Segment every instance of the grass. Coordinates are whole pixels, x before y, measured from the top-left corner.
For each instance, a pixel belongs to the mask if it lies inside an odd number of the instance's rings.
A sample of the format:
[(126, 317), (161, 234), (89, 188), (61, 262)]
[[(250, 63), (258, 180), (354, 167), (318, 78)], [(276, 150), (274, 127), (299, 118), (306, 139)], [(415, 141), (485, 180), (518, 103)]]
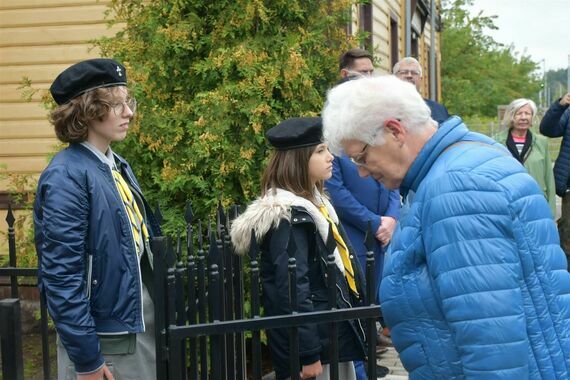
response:
[[(22, 336), (23, 365), (24, 365), (24, 380), (43, 380), (43, 363), (41, 335), (38, 332), (33, 334), (27, 334)], [(49, 378), (53, 380), (57, 379), (57, 362), (55, 333), (50, 333), (49, 338), (50, 376)], [(0, 380), (4, 380), (2, 375), (0, 372)]]

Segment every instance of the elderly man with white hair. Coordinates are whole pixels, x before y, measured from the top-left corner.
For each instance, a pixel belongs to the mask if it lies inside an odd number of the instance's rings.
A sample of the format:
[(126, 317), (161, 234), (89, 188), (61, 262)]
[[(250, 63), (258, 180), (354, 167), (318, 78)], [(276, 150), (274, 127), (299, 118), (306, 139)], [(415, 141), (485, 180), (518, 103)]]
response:
[(323, 114), (324, 134), (333, 153), (345, 152), (357, 164), (361, 175), (370, 175), (392, 190), (399, 187), (405, 203), (386, 260), (379, 296), (385, 320), (391, 329), (393, 342), (411, 379), (568, 379), (570, 375), (570, 276), (548, 204), (538, 185), (504, 147), (482, 135), (470, 132), (459, 117), (452, 117), (437, 128), (428, 107), (413, 86), (392, 76), (385, 76), (349, 81), (329, 91)]
[[(423, 75), (422, 68), (418, 60), (413, 57), (404, 57), (393, 66), (393, 74), (402, 80), (412, 83), (416, 88), (419, 93), (420, 91), (421, 82)], [(425, 103), (427, 104), (431, 111), (431, 115), (432, 119), (441, 124), (450, 116), (446, 107), (442, 104), (430, 99), (424, 98)]]

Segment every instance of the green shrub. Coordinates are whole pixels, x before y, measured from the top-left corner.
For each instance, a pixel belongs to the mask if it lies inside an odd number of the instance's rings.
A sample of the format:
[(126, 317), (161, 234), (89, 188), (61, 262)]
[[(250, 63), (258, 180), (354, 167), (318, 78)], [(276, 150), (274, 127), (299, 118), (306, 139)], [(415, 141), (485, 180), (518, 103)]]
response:
[(138, 115), (126, 140), (115, 149), (130, 161), (152, 205), (160, 202), (168, 232), (182, 227), (185, 201), (191, 200), (196, 216), (202, 219), (214, 211), (219, 199), (224, 206), (247, 203), (259, 193), (259, 180), (268, 152), (263, 132), (285, 118), (296, 116), (314, 116), (320, 113), (326, 91), (337, 79), (339, 54), (357, 43), (344, 32), (351, 1), (281, 0), (270, 1), (252, 0), (211, 1), (189, 0), (168, 1), (114, 0), (109, 7), (115, 21), (127, 23), (124, 30), (114, 37), (98, 41), (104, 55), (115, 57), (127, 66), (132, 86), (131, 90), (139, 101)]

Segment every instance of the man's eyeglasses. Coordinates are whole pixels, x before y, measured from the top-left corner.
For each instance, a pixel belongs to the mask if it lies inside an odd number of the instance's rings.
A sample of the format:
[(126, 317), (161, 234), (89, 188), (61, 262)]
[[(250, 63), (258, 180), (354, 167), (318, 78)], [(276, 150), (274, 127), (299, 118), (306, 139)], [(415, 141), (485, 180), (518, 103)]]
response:
[(136, 98), (132, 98), (130, 97), (125, 100), (121, 102), (109, 103), (109, 105), (113, 111), (116, 116), (118, 116), (122, 115), (125, 111), (125, 106), (126, 106), (131, 110), (133, 114), (136, 112), (137, 104)]
[(366, 163), (366, 152), (370, 145), (369, 144), (365, 144), (363, 148), (356, 156), (350, 157), (350, 159), (355, 165), (360, 166), (364, 166)]
[(420, 74), (419, 70), (400, 70), (395, 73), (399, 76), (409, 76), (407, 75), (415, 76), (419, 76)]

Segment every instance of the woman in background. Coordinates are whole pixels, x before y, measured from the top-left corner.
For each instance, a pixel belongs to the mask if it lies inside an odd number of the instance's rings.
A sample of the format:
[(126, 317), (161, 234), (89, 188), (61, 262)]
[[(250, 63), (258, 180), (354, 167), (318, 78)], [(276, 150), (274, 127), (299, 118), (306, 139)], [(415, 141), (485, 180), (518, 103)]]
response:
[(536, 133), (531, 132), (531, 128), (536, 114), (537, 108), (534, 102), (529, 99), (520, 98), (512, 101), (507, 108), (506, 112), (503, 119), (503, 125), (507, 128), (496, 136), (495, 140), (505, 145), (512, 155), (526, 168), (528, 172), (536, 181), (543, 192), (548, 202), (554, 217), (556, 213), (555, 188), (554, 178), (551, 161), (548, 148), (548, 139)]

